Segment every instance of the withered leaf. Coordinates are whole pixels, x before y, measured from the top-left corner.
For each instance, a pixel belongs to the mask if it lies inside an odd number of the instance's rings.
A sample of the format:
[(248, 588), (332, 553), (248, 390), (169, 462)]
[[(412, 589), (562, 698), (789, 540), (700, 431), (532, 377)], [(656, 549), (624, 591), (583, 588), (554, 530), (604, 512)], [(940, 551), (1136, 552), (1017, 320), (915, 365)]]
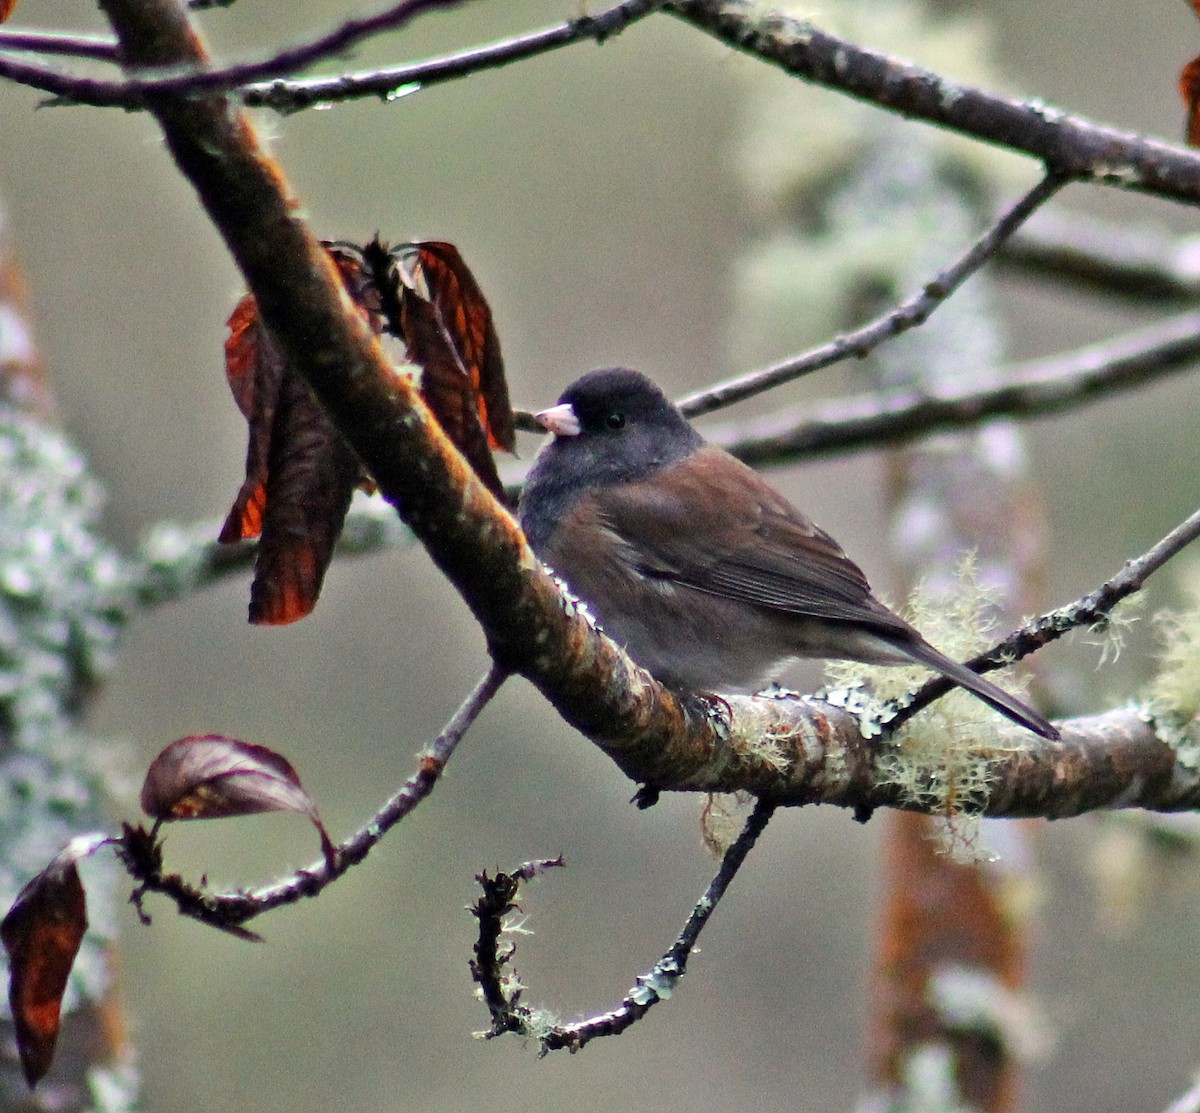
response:
[[(286, 624), (302, 618), (314, 608), (355, 487), (370, 485), (357, 458), (317, 402), (306, 382), (288, 367), (268, 330), (262, 325), (253, 296), (241, 299), (229, 320), (225, 356), (227, 380), (249, 427), (245, 478), (218, 538), (224, 544), (260, 536), (248, 617), (253, 624)], [(358, 261), (333, 244), (329, 251), (353, 299), (378, 333), (383, 326), (378, 316), (378, 297)]]
[(303, 786), (293, 766), (283, 756), (266, 747), (214, 734), (184, 737), (167, 745), (149, 766), (139, 798), (143, 811), (154, 819), (166, 821), (222, 818), (280, 811), (294, 812), (306, 816), (317, 828), (326, 860), (332, 862), (333, 848), (312, 799)]
[(10, 16), (16, 5), (17, 0), (0, 0), (0, 22), (6, 21)]
[(1186, 142), (1193, 147), (1200, 146), (1200, 114), (1197, 109), (1200, 104), (1200, 56), (1196, 56), (1181, 71), (1179, 82), (1180, 93), (1187, 110), (1186, 123)]
[(491, 491), (503, 499), (502, 488), (490, 449), (512, 450), (515, 444), (515, 425), (506, 382), (499, 340), (488, 304), (478, 284), (456, 248), (446, 242), (428, 241), (409, 245), (414, 255), (406, 284), (401, 291), (401, 329), (410, 360), (422, 368), (420, 387), (422, 395), (446, 432)]
[(86, 899), (76, 863), (110, 840), (101, 833), (74, 837), (22, 890), (0, 924), (0, 936), (9, 958), (10, 972), (9, 1000), (23, 1073), (31, 1089), (46, 1073), (51, 1065), (60, 1025), (62, 999), (87, 926)]

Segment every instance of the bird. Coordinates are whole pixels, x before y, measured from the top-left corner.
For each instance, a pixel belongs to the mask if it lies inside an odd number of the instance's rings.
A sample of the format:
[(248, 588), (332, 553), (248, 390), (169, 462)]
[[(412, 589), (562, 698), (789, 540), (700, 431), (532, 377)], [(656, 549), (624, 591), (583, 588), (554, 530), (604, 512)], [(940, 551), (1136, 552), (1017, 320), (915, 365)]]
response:
[(655, 678), (675, 691), (757, 693), (792, 659), (833, 658), (889, 665), (918, 663), (942, 674), (1012, 721), (1050, 740), (1060, 737), (1056, 728), (1033, 708), (935, 648), (916, 629), (875, 597), (863, 572), (832, 537), (803, 514), (753, 469), (702, 437), (650, 377), (625, 367), (590, 371), (570, 385), (555, 404), (534, 417), (553, 437), (540, 449), (524, 485), (518, 508), (519, 522), (533, 552), (584, 602), (604, 631)]

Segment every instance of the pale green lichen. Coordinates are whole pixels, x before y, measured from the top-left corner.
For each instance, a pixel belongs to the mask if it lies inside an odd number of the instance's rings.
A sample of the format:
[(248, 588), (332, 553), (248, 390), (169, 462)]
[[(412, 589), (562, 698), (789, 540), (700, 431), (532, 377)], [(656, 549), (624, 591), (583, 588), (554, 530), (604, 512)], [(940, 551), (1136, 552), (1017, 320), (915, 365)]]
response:
[(972, 1108), (963, 1098), (958, 1089), (955, 1060), (948, 1046), (943, 1043), (931, 1043), (914, 1046), (900, 1065), (901, 1093), (888, 1105), (889, 1113), (971, 1113)]
[(750, 700), (739, 703), (736, 733), (730, 734), (728, 738), (729, 745), (734, 754), (757, 763), (762, 763), (782, 774), (790, 770), (791, 758), (786, 745), (792, 729), (781, 724), (776, 708)]
[[(898, 786), (903, 799), (932, 813), (950, 818), (944, 834), (950, 848), (973, 858), (980, 852), (973, 822), (985, 811), (998, 764), (1009, 761), (1026, 746), (1018, 736), (1005, 729), (1006, 720), (972, 694), (955, 688), (898, 730), (878, 765), (881, 783)], [(976, 580), (972, 561), (963, 560), (956, 580), (957, 594), (948, 599), (940, 593), (936, 601), (924, 599), (919, 591), (913, 598), (910, 618), (932, 643), (953, 658), (964, 661), (989, 645), (988, 593)], [(827, 666), (827, 673), (838, 686), (856, 691), (867, 685), (878, 699), (902, 702), (930, 675), (922, 666), (868, 666), (853, 662), (835, 662)], [(1006, 681), (1008, 689), (1019, 692), (1019, 686)]]
[(1096, 666), (1097, 670), (1118, 660), (1124, 648), (1126, 636), (1134, 624), (1140, 620), (1145, 598), (1139, 593), (1118, 602), (1101, 621), (1089, 626), (1084, 641), (1100, 648)]
[(1189, 603), (1183, 610), (1158, 615), (1156, 620), (1161, 631), (1162, 647), (1157, 674), (1149, 685), (1148, 706), (1156, 718), (1169, 719), (1193, 739), (1197, 732), (1192, 728), (1200, 716), (1200, 563), (1193, 563), (1182, 574), (1183, 584)]

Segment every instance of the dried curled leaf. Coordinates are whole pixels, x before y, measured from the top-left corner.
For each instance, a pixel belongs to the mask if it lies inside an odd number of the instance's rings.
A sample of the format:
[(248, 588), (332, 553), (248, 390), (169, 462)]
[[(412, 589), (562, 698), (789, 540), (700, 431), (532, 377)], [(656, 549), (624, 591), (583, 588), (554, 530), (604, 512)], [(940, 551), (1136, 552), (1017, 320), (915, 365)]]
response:
[(1181, 72), (1179, 82), (1180, 93), (1187, 110), (1185, 135), (1187, 144), (1195, 147), (1200, 146), (1200, 114), (1197, 109), (1200, 104), (1200, 55), (1188, 62)]
[[(370, 486), (357, 457), (325, 414), (305, 381), (288, 367), (268, 330), (262, 325), (254, 298), (248, 295), (237, 304), (228, 322), (229, 333), (225, 348), (226, 374), (234, 397), (249, 426), (245, 478), (218, 538), (224, 544), (260, 536), (248, 617), (253, 624), (273, 625), (290, 623), (307, 615), (314, 607), (356, 486)], [(350, 294), (377, 332), (383, 328), (378, 314), (379, 298), (358, 260), (332, 244), (329, 251)]]
[[(421, 367), (420, 392), (442, 427), (490, 490), (503, 500), (503, 490), (492, 456), (492, 449), (512, 451), (515, 444), (515, 423), (507, 388), (499, 340), (486, 297), (455, 246), (446, 242), (428, 241), (403, 246), (409, 261), (398, 292), (399, 330), (411, 361)], [(377, 240), (363, 252), (379, 272), (378, 257), (384, 250)]]
[(307, 817), (318, 830), (325, 859), (331, 863), (335, 851), (322, 824), (314, 801), (304, 788), (293, 766), (283, 756), (268, 748), (219, 735), (199, 735), (178, 739), (163, 749), (148, 768), (139, 799), (144, 812), (152, 818), (167, 821), (222, 818), (281, 811), (295, 812)]
[(86, 898), (76, 864), (110, 840), (101, 833), (75, 837), (22, 890), (0, 924), (0, 936), (9, 958), (10, 976), (9, 1001), (23, 1073), (31, 1089), (50, 1069), (60, 1026), (62, 1000), (72, 968), (87, 927)]

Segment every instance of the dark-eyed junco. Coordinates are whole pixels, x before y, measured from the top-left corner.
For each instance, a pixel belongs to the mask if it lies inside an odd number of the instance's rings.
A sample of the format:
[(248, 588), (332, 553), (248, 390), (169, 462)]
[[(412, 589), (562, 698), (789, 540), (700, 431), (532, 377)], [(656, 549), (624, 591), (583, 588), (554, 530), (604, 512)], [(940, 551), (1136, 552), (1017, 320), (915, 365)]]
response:
[(537, 421), (555, 436), (539, 453), (520, 500), (520, 522), (534, 551), (587, 603), (606, 632), (660, 681), (679, 690), (755, 691), (789, 659), (804, 657), (841, 658), (880, 664), (920, 663), (944, 674), (1010, 719), (1049, 739), (1059, 732), (1032, 708), (934, 648), (910, 625), (875, 598), (864, 575), (836, 543), (751, 469), (724, 451), (706, 443), (654, 383), (637, 371), (605, 368), (582, 376)]

